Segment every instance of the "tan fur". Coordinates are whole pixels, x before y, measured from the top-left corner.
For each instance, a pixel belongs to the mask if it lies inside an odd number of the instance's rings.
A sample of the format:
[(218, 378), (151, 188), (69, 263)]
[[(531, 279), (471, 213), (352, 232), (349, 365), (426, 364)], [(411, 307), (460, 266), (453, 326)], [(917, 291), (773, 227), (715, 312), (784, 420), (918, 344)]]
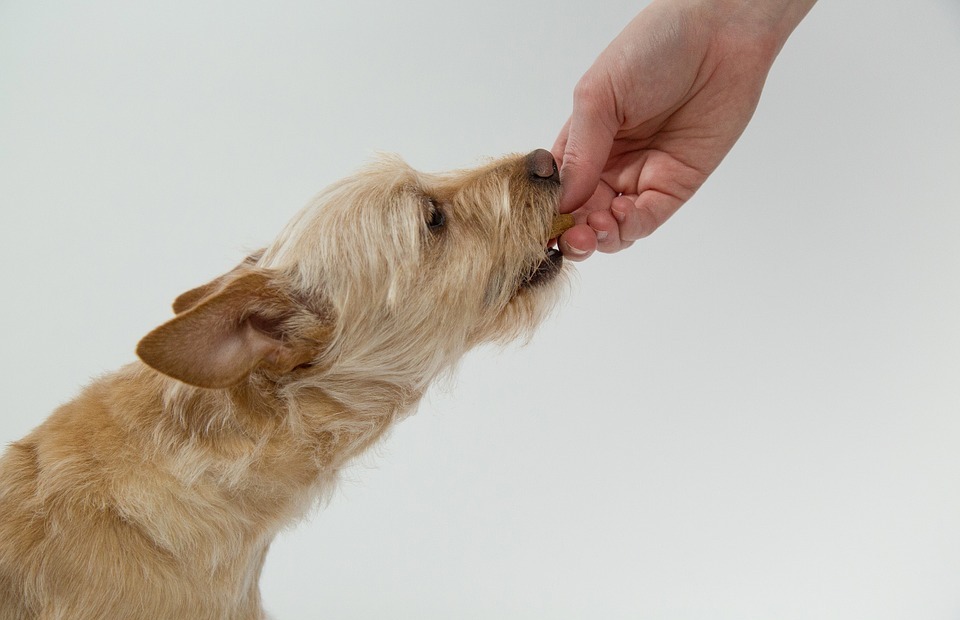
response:
[(551, 307), (557, 287), (556, 264), (535, 283), (528, 281), (545, 259), (560, 186), (530, 164), (534, 157), (543, 169), (545, 153), (508, 157), (475, 170), (436, 175), (417, 173), (397, 158), (386, 158), (327, 189), (300, 213), (272, 245), (210, 283), (181, 295), (174, 304), (176, 317), (147, 335), (137, 348), (141, 360), (93, 383), (26, 437), (10, 446), (0, 461), (0, 619), (178, 619), (263, 619), (258, 582), (267, 548), (278, 530), (299, 518), (332, 488), (339, 470), (415, 407), (430, 382), (478, 343), (508, 340), (528, 333)]

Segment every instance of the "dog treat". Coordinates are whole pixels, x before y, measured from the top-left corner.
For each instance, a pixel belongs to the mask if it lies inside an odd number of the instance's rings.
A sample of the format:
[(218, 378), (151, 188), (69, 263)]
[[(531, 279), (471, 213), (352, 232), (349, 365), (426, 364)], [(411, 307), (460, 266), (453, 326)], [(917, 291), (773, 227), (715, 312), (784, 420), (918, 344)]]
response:
[(562, 233), (571, 228), (574, 224), (574, 217), (569, 214), (559, 214), (554, 217), (549, 237), (551, 239), (559, 237)]
[[(270, 540), (323, 498), (332, 497), (338, 469), (378, 442), (392, 424), (412, 412), (433, 379), (450, 373), (472, 346), (527, 336), (552, 309), (564, 287), (563, 255), (543, 234), (548, 225), (555, 237), (574, 225), (571, 215), (557, 215), (560, 195), (550, 152), (541, 149), (529, 155), (510, 155), (477, 169), (434, 175), (420, 174), (396, 157), (384, 157), (326, 189), (295, 216), (275, 241), (225, 274), (176, 298), (175, 316), (146, 335), (136, 347), (141, 361), (101, 377), (0, 456), (0, 619), (50, 617), (81, 620), (266, 618), (256, 584)], [(447, 222), (439, 206), (425, 210), (426, 196), (464, 196), (455, 209), (462, 222)], [(408, 238), (422, 223), (429, 227), (422, 244)]]

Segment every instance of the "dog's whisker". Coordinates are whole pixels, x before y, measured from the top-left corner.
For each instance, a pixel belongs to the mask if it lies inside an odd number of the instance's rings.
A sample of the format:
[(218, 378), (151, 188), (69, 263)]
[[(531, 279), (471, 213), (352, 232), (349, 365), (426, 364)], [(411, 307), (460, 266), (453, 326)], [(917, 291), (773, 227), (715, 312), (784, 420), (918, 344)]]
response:
[(394, 156), (386, 156), (318, 194), (265, 249), (251, 254), (234, 269), (175, 298), (173, 318), (145, 336), (136, 349), (141, 360), (93, 383), (25, 438), (11, 446), (0, 461), (0, 616), (22, 618), (262, 618), (257, 582), (270, 541), (280, 531), (330, 499), (342, 469), (378, 443), (395, 423), (412, 413), (432, 383), (451, 376), (463, 355), (476, 345), (527, 338), (554, 306), (563, 279), (562, 257), (546, 249), (560, 194), (559, 179), (547, 176), (549, 152), (539, 150), (527, 156), (508, 156), (471, 170), (437, 174), (418, 173)]

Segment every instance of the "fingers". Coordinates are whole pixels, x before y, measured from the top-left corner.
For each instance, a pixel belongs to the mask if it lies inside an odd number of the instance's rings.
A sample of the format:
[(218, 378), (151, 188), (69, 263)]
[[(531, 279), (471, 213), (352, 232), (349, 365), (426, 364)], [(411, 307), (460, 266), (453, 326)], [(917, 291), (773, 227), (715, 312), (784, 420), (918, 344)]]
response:
[(622, 195), (612, 200), (610, 208), (610, 215), (617, 222), (621, 237), (625, 240), (634, 241), (647, 236), (658, 226), (649, 216), (649, 212), (638, 208), (637, 203), (639, 196)]
[(613, 216), (611, 211), (606, 210), (591, 213), (587, 219), (587, 223), (595, 232), (597, 240), (597, 250), (604, 253), (613, 253), (619, 251), (622, 247), (623, 239), (619, 224)]
[(618, 223), (609, 210), (604, 209), (591, 212), (586, 217), (586, 221), (573, 227), (561, 236), (559, 240), (559, 246), (565, 258), (575, 261), (583, 261), (598, 250), (605, 253), (614, 253), (628, 246), (633, 241), (624, 241), (621, 237)]
[(582, 261), (597, 251), (605, 253), (615, 253), (630, 247), (634, 242), (651, 234), (680, 208), (684, 201), (676, 197), (653, 190), (649, 190), (637, 196), (621, 195), (608, 199), (607, 206), (596, 206), (597, 196), (593, 197), (590, 206), (594, 209), (586, 213), (585, 220), (567, 231), (559, 240), (559, 246), (565, 257), (574, 261)]
[(553, 146), (551, 152), (557, 162), (562, 162), (567, 140), (571, 120), (568, 118), (557, 137)]
[(596, 232), (587, 224), (578, 224), (565, 232), (559, 239), (558, 244), (564, 258), (578, 262), (586, 259), (596, 251), (598, 244)]
[(577, 225), (569, 230), (560, 239), (560, 248), (566, 257), (576, 261), (587, 258), (603, 244), (604, 251), (609, 251), (609, 244), (608, 239), (616, 239), (618, 234), (616, 224), (612, 217), (603, 217), (597, 213), (609, 213), (611, 202), (617, 194), (608, 184), (600, 182), (589, 199), (575, 211), (574, 216)]
[(610, 212), (618, 223), (621, 239), (631, 242), (645, 237), (651, 234), (672, 216), (682, 205), (684, 201), (677, 197), (651, 189), (643, 192), (638, 196), (632, 196), (622, 195), (611, 201)]
[(581, 82), (575, 91), (573, 114), (561, 132), (554, 146), (554, 154), (560, 156), (563, 191), (560, 207), (561, 213), (570, 213), (585, 203), (595, 192), (599, 183), (601, 174), (609, 156), (617, 130), (616, 109), (613, 95), (592, 86), (590, 82)]
[(576, 225), (559, 238), (559, 247), (565, 258), (577, 262), (587, 259), (595, 252), (612, 253), (622, 250), (631, 245), (633, 241), (626, 241), (620, 238), (617, 223), (609, 211), (600, 211), (589, 214), (586, 223)]

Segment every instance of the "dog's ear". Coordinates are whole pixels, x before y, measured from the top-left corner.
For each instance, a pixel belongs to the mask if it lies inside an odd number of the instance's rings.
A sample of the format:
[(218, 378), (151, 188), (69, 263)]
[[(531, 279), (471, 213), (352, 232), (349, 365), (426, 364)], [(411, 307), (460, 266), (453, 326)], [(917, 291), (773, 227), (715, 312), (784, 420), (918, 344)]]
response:
[(204, 299), (220, 290), (238, 271), (254, 267), (264, 253), (266, 249), (261, 249), (246, 257), (242, 262), (229, 272), (215, 279), (208, 283), (190, 290), (177, 297), (173, 304), (173, 309), (175, 314), (180, 314), (194, 307)]
[(313, 361), (324, 345), (323, 335), (330, 332), (328, 321), (307, 310), (273, 282), (268, 274), (262, 271), (250, 271), (226, 276), (193, 306), (151, 332), (141, 340), (136, 353), (146, 364), (164, 374), (194, 386), (208, 388), (226, 388), (241, 382), (260, 365), (281, 374)]

